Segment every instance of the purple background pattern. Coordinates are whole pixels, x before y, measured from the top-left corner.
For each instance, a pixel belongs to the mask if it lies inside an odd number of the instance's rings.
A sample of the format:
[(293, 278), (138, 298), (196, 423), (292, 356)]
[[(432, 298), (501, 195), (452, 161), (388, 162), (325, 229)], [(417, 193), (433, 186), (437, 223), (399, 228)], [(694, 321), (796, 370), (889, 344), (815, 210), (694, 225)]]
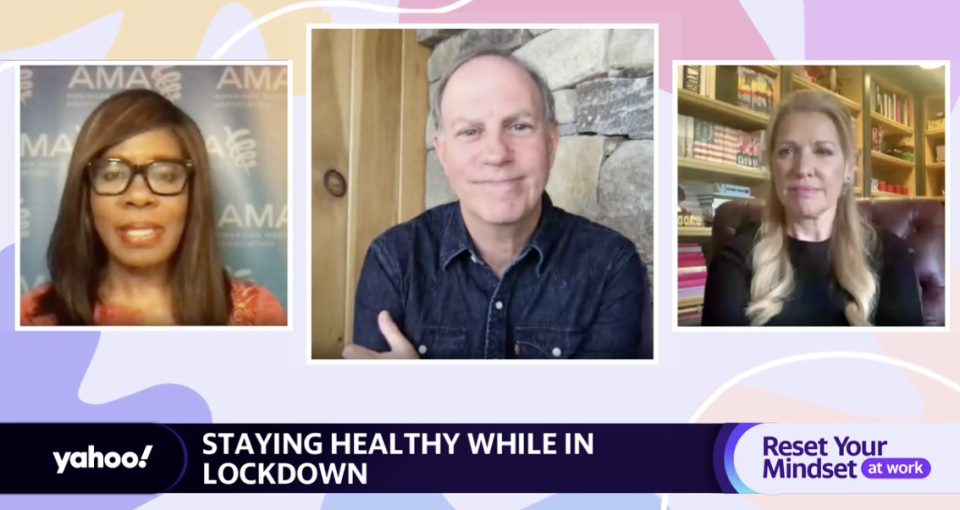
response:
[[(444, 15), (399, 15), (401, 23), (479, 22), (603, 22), (660, 24), (659, 164), (662, 176), (673, 176), (670, 160), (671, 132), (671, 59), (766, 59), (779, 56), (770, 40), (800, 25), (801, 40), (777, 40), (779, 50), (790, 58), (827, 59), (949, 59), (960, 50), (954, 40), (953, 7), (942, 1), (916, 0), (907, 4), (892, 1), (768, 0), (659, 0), (626, 4), (617, 0), (572, 1), (564, 0), (476, 0), (458, 11)], [(210, 422), (213, 418), (207, 399), (216, 397), (225, 412), (247, 404), (241, 395), (229, 400), (229, 391), (206, 395), (178, 385), (155, 385), (98, 406), (82, 402), (77, 393), (101, 339), (97, 333), (13, 333), (14, 245), (0, 251), (0, 281), (8, 290), (0, 293), (0, 308), (11, 311), (0, 319), (0, 421), (125, 421)], [(576, 395), (561, 387), (555, 392), (578, 404), (574, 412), (652, 421), (684, 421), (719, 384), (752, 366), (798, 352), (839, 349), (869, 352), (896, 351), (890, 338), (827, 338), (812, 340), (794, 334), (795, 343), (715, 337), (707, 344), (694, 337), (669, 333), (669, 304), (661, 315), (660, 340), (664, 356), (659, 367), (633, 367), (629, 372), (604, 369), (607, 375), (633, 387), (669, 387), (667, 394), (619, 396), (619, 402), (635, 400), (642, 411), (635, 415), (609, 407), (592, 409), (602, 401), (594, 388), (580, 388)], [(937, 404), (958, 407), (941, 394), (924, 398), (930, 388), (903, 374), (854, 360), (825, 360), (781, 368), (759, 375), (736, 388), (752, 399), (767, 398), (827, 415), (858, 419), (923, 419)], [(2, 48), (0, 59), (103, 59), (121, 28), (124, 13), (115, 13), (51, 41), (29, 48)], [(324, 510), (391, 508), (438, 510), (480, 508), (481, 498), (458, 494), (459, 507), (441, 495), (329, 495), (321, 503)], [(116, 509), (137, 508), (154, 498), (150, 496), (72, 497), (16, 497), (0, 497), (0, 508), (79, 508)], [(578, 508), (659, 508), (660, 499), (653, 495), (554, 495), (524, 507), (536, 510), (560, 510)], [(197, 51), (196, 58), (209, 58), (231, 35), (254, 18), (241, 3), (224, 4)], [(674, 508), (789, 508), (789, 498), (777, 497), (782, 503), (738, 497), (672, 497)], [(930, 343), (892, 353), (948, 363), (940, 372), (957, 379), (956, 346)], [(223, 59), (291, 58), (286, 55), (268, 55), (259, 31), (253, 31), (233, 46)], [(304, 97), (296, 97), (294, 178), (306, 183)], [(332, 9), (334, 23), (391, 21), (390, 15), (357, 9)], [(541, 405), (516, 411), (517, 420), (532, 421), (558, 407), (548, 394)], [(308, 367), (291, 358), (282, 369), (293, 373), (312, 371), (308, 377), (320, 381), (324, 371), (334, 373), (336, 367)], [(0, 159), (13, 162), (11, 125), (0, 121)], [(197, 498), (191, 508), (221, 508), (227, 500), (232, 508), (254, 508), (237, 499)], [(0, 214), (10, 214), (13, 197), (12, 171), (0, 195)], [(853, 374), (881, 382), (875, 388), (843, 388), (843, 382)], [(484, 410), (452, 406), (449, 419), (476, 420)], [(13, 72), (0, 71), (0, 98), (13, 97)], [(400, 0), (400, 7), (438, 7), (453, 0)], [(658, 230), (658, 257), (669, 259), (671, 239)], [(122, 362), (152, 370), (153, 357), (130, 357)], [(0, 245), (14, 241), (12, 224), (0, 224)], [(488, 372), (432, 370), (429, 377), (484, 374)], [(943, 508), (956, 508), (956, 498), (924, 501)], [(294, 500), (281, 497), (263, 507), (293, 507)], [(13, 105), (0, 99), (0, 119), (8, 119)], [(735, 419), (760, 421), (771, 417), (759, 412)], [(900, 32), (896, 37), (876, 37), (880, 28)], [(330, 394), (324, 404), (334, 409), (343, 402)], [(735, 355), (722, 344), (736, 341), (741, 350)], [(293, 205), (292, 215), (307, 213), (303, 204)], [(399, 408), (378, 418), (402, 416)], [(669, 292), (660, 292), (657, 298), (669, 303)], [(376, 4), (397, 5), (389, 0), (369, 0)], [(128, 333), (123, 339), (137, 343), (138, 337)], [(313, 500), (296, 500), (307, 509)], [(178, 504), (195, 501), (179, 495)], [(661, 192), (671, 184), (660, 178)], [(404, 375), (419, 379), (419, 373), (408, 371)], [(271, 415), (258, 415), (261, 421), (271, 421)], [(300, 338), (306, 336), (304, 327), (298, 326)], [(548, 375), (532, 369), (525, 374)], [(376, 374), (400, 374), (386, 369)], [(952, 91), (951, 110), (958, 92)], [(306, 250), (303, 239), (294, 244)], [(258, 414), (254, 406), (246, 416)]]

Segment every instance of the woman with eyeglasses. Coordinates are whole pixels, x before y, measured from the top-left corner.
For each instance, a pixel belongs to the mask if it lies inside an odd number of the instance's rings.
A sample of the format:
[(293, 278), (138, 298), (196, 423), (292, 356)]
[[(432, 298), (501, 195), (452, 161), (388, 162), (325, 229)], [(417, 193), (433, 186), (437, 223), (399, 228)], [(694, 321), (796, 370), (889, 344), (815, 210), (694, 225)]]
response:
[(216, 239), (211, 170), (203, 137), (195, 122), (184, 112), (159, 94), (148, 90), (130, 90), (114, 95), (99, 105), (85, 121), (73, 150), (59, 210), (46, 256), (51, 282), (21, 298), (21, 325), (146, 325), (243, 326), (287, 324), (285, 313), (273, 295), (265, 287), (229, 278), (221, 266)]

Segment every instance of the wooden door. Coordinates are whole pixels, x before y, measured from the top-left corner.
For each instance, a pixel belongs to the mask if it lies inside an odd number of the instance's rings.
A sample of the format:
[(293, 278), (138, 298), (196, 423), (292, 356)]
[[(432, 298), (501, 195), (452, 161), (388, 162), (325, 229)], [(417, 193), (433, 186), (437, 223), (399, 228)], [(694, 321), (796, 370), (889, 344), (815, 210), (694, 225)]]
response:
[(354, 294), (366, 251), (373, 239), (387, 229), (422, 212), (425, 206), (425, 157), (424, 130), (429, 108), (427, 67), (430, 51), (416, 42), (416, 30), (384, 29), (317, 29), (312, 32), (312, 109), (311, 113), (312, 191), (312, 355), (314, 359), (339, 358), (344, 345), (352, 338)]

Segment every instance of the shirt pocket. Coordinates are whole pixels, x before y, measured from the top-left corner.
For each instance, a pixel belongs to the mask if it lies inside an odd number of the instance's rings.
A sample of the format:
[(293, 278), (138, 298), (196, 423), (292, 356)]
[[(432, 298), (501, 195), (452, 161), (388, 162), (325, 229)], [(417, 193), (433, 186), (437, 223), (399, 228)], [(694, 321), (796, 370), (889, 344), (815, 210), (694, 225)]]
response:
[(576, 355), (580, 349), (586, 337), (586, 330), (582, 328), (531, 326), (517, 326), (515, 330), (515, 339), (518, 357), (522, 359), (568, 359)]
[(421, 359), (468, 359), (467, 345), (467, 329), (454, 327), (444, 326), (423, 325), (418, 339), (413, 342), (413, 346)]

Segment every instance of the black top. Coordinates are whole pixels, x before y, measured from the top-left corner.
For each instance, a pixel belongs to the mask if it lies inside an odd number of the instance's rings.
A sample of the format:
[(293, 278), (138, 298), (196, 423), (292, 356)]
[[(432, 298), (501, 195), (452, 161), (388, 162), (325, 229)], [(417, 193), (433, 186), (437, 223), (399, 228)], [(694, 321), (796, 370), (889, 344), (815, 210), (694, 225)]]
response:
[[(809, 242), (788, 238), (789, 259), (794, 269), (795, 287), (793, 294), (784, 304), (783, 310), (765, 325), (771, 326), (850, 326), (843, 310), (852, 299), (849, 294), (839, 286), (829, 262), (829, 241)], [(709, 266), (705, 291), (702, 326), (749, 326), (750, 322), (745, 313), (750, 297), (750, 285), (753, 272), (751, 265), (751, 251), (755, 244), (759, 224), (755, 223), (741, 228), (734, 237), (713, 256)], [(923, 320), (919, 285), (907, 247), (899, 237), (886, 231), (878, 231), (878, 246), (874, 261), (879, 277), (879, 296), (871, 323), (877, 326), (923, 326)]]

